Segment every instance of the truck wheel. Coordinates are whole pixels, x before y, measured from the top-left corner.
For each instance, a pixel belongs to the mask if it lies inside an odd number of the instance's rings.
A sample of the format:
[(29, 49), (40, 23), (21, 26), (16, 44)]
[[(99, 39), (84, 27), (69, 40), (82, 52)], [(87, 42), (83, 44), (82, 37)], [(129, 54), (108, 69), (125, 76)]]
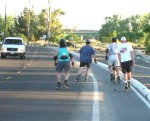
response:
[(25, 59), (25, 56), (23, 55), (19, 57), (21, 58), (19, 59)]
[(2, 58), (6, 58), (6, 55), (1, 54), (1, 58), (4, 59)]

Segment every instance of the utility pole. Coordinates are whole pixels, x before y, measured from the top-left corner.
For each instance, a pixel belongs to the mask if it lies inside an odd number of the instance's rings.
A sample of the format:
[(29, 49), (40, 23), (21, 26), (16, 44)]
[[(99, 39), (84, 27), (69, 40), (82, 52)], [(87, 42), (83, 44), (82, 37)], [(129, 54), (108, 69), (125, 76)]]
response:
[(28, 10), (29, 8), (28, 13), (28, 29), (27, 33), (28, 39), (28, 43), (29, 45), (30, 35), (30, 0), (29, 1), (29, 6)]
[(6, 14), (7, 6), (7, 0), (6, 0), (5, 5), (5, 13), (4, 26), (4, 40), (6, 36), (6, 28), (7, 18), (7, 14), (6, 16), (7, 12)]
[(17, 32), (16, 31), (16, 13), (15, 11), (14, 23), (14, 34), (18, 36)]
[(51, 32), (50, 28), (51, 22), (51, 0), (48, 0), (48, 16), (47, 20), (48, 24), (48, 30), (47, 32), (48, 42), (51, 36)]

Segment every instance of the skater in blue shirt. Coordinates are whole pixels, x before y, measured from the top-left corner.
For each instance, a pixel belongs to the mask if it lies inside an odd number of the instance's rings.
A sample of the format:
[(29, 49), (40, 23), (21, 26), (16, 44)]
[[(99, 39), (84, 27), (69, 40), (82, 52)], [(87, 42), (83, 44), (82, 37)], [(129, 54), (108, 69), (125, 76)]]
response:
[[(80, 55), (80, 67), (77, 75), (75, 80), (76, 82), (80, 80), (78, 79), (80, 79), (82, 70), (86, 68), (85, 73), (85, 77), (87, 77), (88, 71), (90, 67), (90, 65), (92, 62), (92, 58), (94, 58), (94, 62), (96, 63), (97, 61), (96, 60), (95, 51), (91, 45), (90, 47), (90, 42), (91, 44), (90, 40), (86, 40), (86, 45), (82, 47), (79, 51)], [(88, 78), (85, 78), (85, 82), (87, 79)]]

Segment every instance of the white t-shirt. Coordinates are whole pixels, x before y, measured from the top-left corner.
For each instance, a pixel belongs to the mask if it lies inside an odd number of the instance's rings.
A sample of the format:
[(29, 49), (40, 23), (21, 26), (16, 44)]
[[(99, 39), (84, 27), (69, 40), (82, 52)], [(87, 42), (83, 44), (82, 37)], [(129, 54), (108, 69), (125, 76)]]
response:
[(119, 52), (118, 48), (118, 44), (116, 43), (111, 43), (111, 45), (110, 43), (108, 47), (109, 51), (108, 56), (113, 55), (117, 55)]
[(121, 56), (121, 62), (124, 62), (132, 60), (130, 52), (134, 50), (133, 49), (132, 46), (127, 43), (123, 43), (119, 45), (119, 52)]

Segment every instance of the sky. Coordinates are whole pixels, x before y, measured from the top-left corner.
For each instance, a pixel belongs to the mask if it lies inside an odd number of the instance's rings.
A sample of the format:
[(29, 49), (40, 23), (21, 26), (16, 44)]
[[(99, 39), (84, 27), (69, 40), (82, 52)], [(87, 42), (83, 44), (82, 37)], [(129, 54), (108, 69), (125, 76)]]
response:
[[(62, 16), (61, 16), (60, 20), (64, 26), (64, 28), (71, 28), (93, 30), (99, 30), (104, 22), (104, 18), (109, 16), (110, 18), (113, 14), (117, 14), (120, 15), (124, 18), (128, 17), (132, 15), (140, 14), (141, 15), (145, 13), (149, 13), (150, 11), (150, 0), (51, 0), (51, 8), (52, 12), (55, 9), (60, 9), (64, 11), (66, 15)], [(7, 15), (13, 15), (11, 16), (19, 15), (22, 10), (23, 12), (24, 6), (28, 7), (29, 5), (29, 0), (7, 0), (7, 7), (6, 12), (7, 10)], [(30, 0), (31, 6), (34, 6), (34, 10), (38, 15), (41, 10), (41, 9), (49, 7), (48, 6), (48, 0)], [(4, 16), (5, 10), (5, 4), (6, 0), (0, 0), (0, 14)]]

